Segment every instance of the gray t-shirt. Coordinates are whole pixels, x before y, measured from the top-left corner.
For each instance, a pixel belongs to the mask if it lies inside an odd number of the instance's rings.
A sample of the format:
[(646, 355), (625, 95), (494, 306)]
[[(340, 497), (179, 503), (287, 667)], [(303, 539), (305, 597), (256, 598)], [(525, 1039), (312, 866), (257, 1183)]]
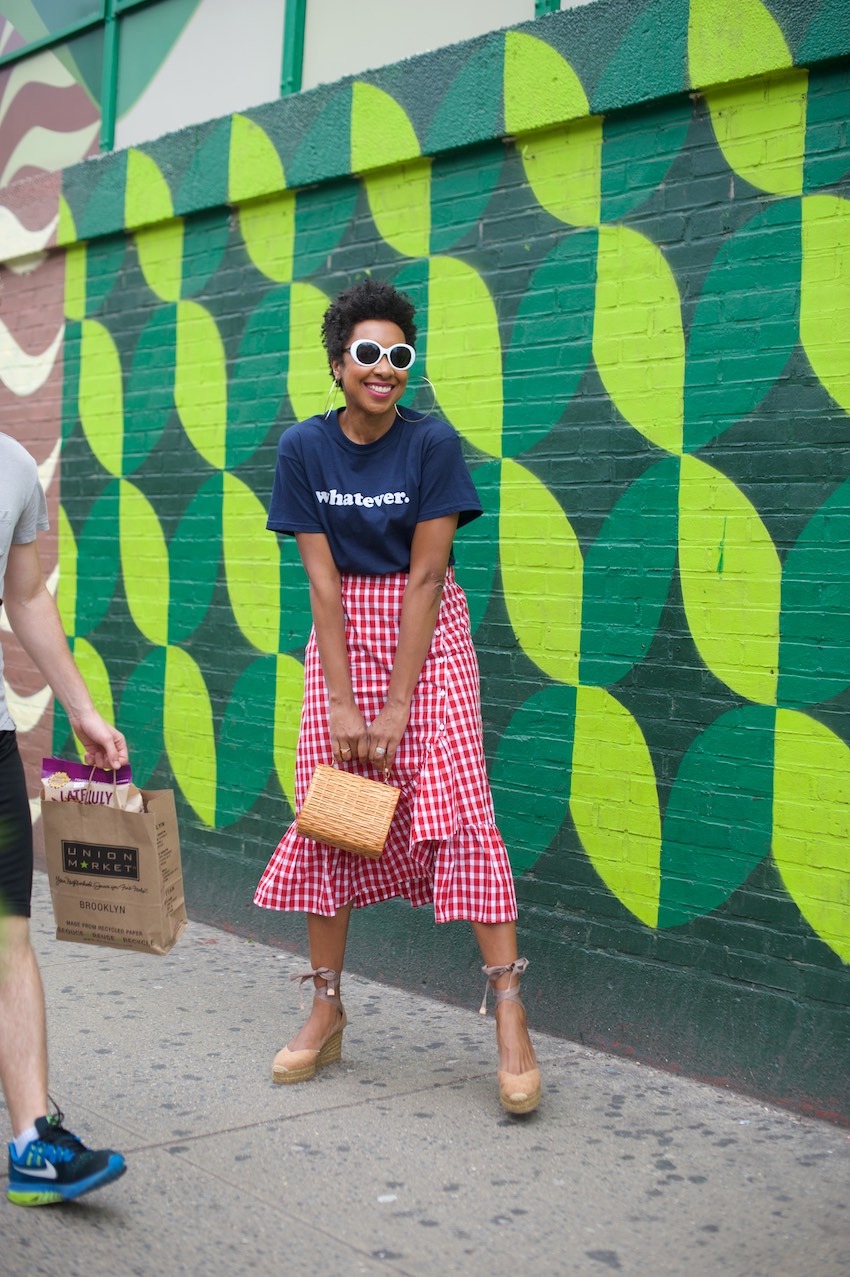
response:
[[(35, 461), (23, 447), (7, 435), (0, 433), (0, 602), (2, 602), (10, 545), (30, 543), (35, 540), (37, 531), (48, 530), (47, 508)], [(14, 723), (8, 711), (3, 676), (3, 653), (0, 645), (0, 730), (12, 730)]]

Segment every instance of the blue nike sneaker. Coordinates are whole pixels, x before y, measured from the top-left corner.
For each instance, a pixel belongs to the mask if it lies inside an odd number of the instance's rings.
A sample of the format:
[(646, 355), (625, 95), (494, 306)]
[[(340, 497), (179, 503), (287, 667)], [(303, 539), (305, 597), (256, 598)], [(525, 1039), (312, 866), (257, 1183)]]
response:
[(9, 1147), (9, 1175), (7, 1197), (10, 1202), (24, 1206), (41, 1206), (72, 1200), (119, 1178), (126, 1170), (125, 1158), (112, 1150), (91, 1150), (62, 1126), (63, 1114), (58, 1111), (51, 1116), (37, 1118), (35, 1125), (39, 1137), (30, 1142), (20, 1157), (16, 1155), (13, 1143)]

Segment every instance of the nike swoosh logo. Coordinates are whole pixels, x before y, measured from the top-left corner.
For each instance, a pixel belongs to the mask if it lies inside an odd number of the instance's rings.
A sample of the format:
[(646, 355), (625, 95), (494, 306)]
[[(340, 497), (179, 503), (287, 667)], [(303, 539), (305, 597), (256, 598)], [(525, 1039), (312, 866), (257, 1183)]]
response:
[(47, 1163), (43, 1166), (39, 1167), (30, 1167), (28, 1166), (20, 1167), (20, 1170), (29, 1177), (35, 1177), (55, 1180), (59, 1177), (55, 1166), (51, 1163)]

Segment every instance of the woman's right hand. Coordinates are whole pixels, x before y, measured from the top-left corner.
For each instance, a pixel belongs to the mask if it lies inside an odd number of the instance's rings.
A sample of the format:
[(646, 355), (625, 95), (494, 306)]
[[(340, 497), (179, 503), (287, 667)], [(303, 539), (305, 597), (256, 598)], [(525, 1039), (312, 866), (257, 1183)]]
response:
[(354, 760), (364, 761), (368, 756), (368, 733), (365, 721), (356, 704), (352, 701), (349, 705), (331, 706), (329, 716), (329, 727), (334, 759), (338, 763), (348, 763)]

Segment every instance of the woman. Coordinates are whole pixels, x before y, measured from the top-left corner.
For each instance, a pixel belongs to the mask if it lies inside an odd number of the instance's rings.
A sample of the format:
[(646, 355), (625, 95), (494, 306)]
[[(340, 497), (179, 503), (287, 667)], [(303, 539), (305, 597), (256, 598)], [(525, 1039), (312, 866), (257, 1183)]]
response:
[(367, 279), (340, 294), (325, 314), (322, 332), (336, 393), (341, 388), (345, 406), (290, 427), (281, 440), (267, 528), (294, 535), (309, 580), (313, 627), (305, 657), (305, 692), (297, 754), (296, 799), (299, 809), (316, 764), (332, 762), (375, 779), (389, 775), (402, 792), (384, 852), (377, 860), (334, 849), (299, 835), (294, 823), (285, 834), (258, 885), (254, 903), (266, 908), (306, 911), (311, 964), (314, 987), (313, 1007), (305, 1025), (274, 1059), (273, 1079), (281, 1084), (306, 1080), (339, 1057), (346, 1020), (339, 987), (351, 909), (401, 895), (417, 906), (433, 901), (436, 921), (469, 919), (482, 952), (489, 987), (495, 989), (500, 1101), (509, 1112), (530, 1112), (540, 1101), (540, 1079), (518, 991), (526, 960), (517, 958), (515, 896), (507, 853), (495, 824), (483, 753), (477, 662), (471, 640), (465, 596), (453, 577), (452, 543), (455, 531), (483, 512), (452, 427), (428, 415), (398, 409), (415, 357), (414, 309), (408, 298), (386, 283)]

